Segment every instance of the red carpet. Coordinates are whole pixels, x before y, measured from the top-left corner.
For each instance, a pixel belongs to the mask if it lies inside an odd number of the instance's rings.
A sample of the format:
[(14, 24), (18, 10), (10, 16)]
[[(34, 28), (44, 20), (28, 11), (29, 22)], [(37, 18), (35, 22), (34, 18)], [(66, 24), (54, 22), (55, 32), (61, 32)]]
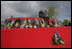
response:
[[(48, 28), (37, 28), (23, 29), (1, 29), (1, 48), (71, 48), (71, 27), (50, 27)], [(58, 45), (52, 45), (52, 37), (54, 34), (55, 30), (57, 30), (60, 35), (66, 44), (67, 45), (62, 45), (56, 46)]]

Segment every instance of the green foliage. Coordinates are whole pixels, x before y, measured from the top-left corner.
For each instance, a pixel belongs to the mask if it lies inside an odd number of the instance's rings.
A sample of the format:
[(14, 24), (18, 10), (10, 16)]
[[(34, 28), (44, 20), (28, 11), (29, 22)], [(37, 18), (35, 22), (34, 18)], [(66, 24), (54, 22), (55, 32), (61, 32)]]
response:
[(56, 16), (57, 15), (59, 14), (57, 12), (56, 14), (55, 7), (54, 6), (50, 6), (48, 10), (48, 16), (52, 17), (51, 18)]
[(63, 26), (68, 26), (69, 24), (69, 20), (67, 19), (65, 19), (62, 23)]

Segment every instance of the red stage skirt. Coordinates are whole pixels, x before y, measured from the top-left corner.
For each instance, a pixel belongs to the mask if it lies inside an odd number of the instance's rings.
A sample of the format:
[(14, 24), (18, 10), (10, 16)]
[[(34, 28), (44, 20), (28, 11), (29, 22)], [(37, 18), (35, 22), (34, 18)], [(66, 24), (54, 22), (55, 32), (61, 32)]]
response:
[[(20, 29), (1, 29), (1, 48), (71, 48), (71, 27), (70, 26), (68, 27), (56, 27), (42, 28), (34, 28)], [(56, 29), (60, 35), (66, 44), (67, 45), (57, 45), (59, 46), (56, 45), (51, 44), (53, 43), (52, 38), (53, 34), (54, 36), (55, 31)]]

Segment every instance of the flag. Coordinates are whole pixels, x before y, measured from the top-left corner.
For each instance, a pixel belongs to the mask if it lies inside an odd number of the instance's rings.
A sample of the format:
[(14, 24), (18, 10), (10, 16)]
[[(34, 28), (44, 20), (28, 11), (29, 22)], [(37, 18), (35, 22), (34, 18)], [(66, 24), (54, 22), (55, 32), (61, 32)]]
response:
[(43, 25), (41, 22), (41, 26), (44, 27), (45, 26), (44, 22)]
[(36, 27), (39, 28), (40, 28), (40, 25), (36, 24)]
[(60, 22), (59, 20), (59, 24), (62, 24), (61, 20)]
[(21, 20), (21, 23), (23, 23), (23, 17)]
[(16, 25), (16, 18), (14, 22), (15, 22)]
[(22, 29), (24, 25), (22, 23), (21, 27)]
[(26, 28), (26, 24), (23, 24), (23, 28)]
[(40, 24), (40, 19), (38, 19), (38, 20)]
[(7, 19), (7, 23), (9, 23), (9, 19)]
[(57, 24), (59, 24), (58, 20), (57, 19)]
[(59, 39), (59, 35), (57, 31), (55, 31), (55, 34), (57, 35), (58, 41)]
[(62, 24), (61, 20), (60, 22), (59, 20), (60, 24)]
[(39, 24), (38, 20), (37, 19), (35, 20), (37, 24)]
[(31, 20), (31, 24), (35, 24), (35, 22), (32, 18)]

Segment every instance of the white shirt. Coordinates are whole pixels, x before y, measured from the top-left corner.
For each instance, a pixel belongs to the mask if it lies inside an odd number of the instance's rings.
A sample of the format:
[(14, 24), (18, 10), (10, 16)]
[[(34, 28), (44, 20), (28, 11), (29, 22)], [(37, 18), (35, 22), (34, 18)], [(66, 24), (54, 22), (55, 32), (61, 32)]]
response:
[(35, 28), (36, 28), (35, 24), (34, 27)]
[(28, 28), (28, 25), (26, 25), (26, 28)]

